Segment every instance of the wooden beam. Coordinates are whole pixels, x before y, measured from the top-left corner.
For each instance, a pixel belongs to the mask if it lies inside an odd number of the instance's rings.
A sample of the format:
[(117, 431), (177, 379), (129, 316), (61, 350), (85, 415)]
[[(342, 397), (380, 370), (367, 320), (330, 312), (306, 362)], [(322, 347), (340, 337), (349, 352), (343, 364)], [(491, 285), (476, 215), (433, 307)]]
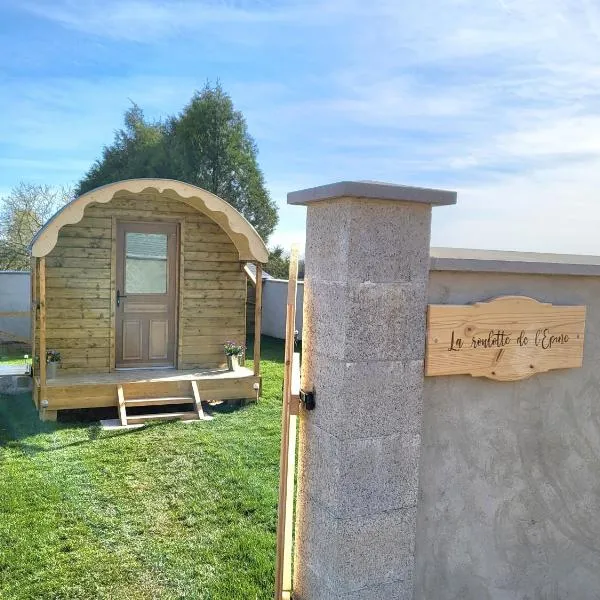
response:
[(289, 427), (287, 460), (286, 495), (285, 504), (284, 551), (282, 575), (282, 582), (283, 586), (282, 595), (283, 600), (291, 597), (292, 587), (292, 558), (293, 536), (293, 515), (295, 496), (296, 455), (297, 433), (297, 422), (299, 409), (300, 379), (300, 353), (293, 353), (292, 370), (290, 378), (289, 413)]
[(291, 249), (286, 314), (286, 338), (285, 343), (281, 449), (280, 454), (280, 475), (278, 509), (275, 595), (275, 600), (282, 600), (290, 597), (292, 584), (292, 543), (294, 488), (297, 416), (293, 414), (291, 410), (293, 386), (296, 388), (293, 375), (297, 281), (298, 265), (298, 248), (295, 244)]
[(40, 404), (47, 399), (47, 384), (46, 361), (46, 271), (46, 257), (41, 257), (38, 264), (39, 270), (39, 335), (40, 349), (39, 353), (40, 395)]
[(201, 403), (201, 398), (197, 382), (196, 380), (192, 380), (191, 383), (195, 405), (196, 411), (199, 419), (203, 420), (205, 417)]
[(300, 353), (296, 352), (293, 355), (290, 392), (290, 415), (299, 415), (301, 380), (301, 376)]
[(256, 274), (255, 307), (255, 321), (254, 326), (255, 330), (253, 358), (254, 362), (254, 375), (257, 376), (260, 374), (260, 363), (261, 341), (261, 327), (262, 305), (262, 266), (260, 263), (256, 263)]
[(110, 317), (109, 334), (109, 372), (115, 371), (116, 361), (115, 353), (116, 335), (116, 281), (117, 259), (117, 219), (113, 216), (111, 219), (111, 244), (110, 267), (110, 286), (109, 309), (108, 313)]
[(31, 258), (31, 276), (30, 308), (31, 330), (31, 362), (32, 360), (31, 371), (32, 375), (36, 375), (35, 368), (36, 340), (37, 318), (37, 284), (36, 280), (37, 274), (37, 259), (34, 257)]
[(126, 412), (123, 385), (119, 384), (117, 387), (118, 403), (118, 407), (120, 423), (123, 426), (127, 426), (127, 416)]
[(179, 219), (178, 238), (178, 293), (177, 312), (176, 353), (176, 366), (179, 370), (184, 361), (184, 346), (183, 342), (184, 330), (184, 313), (183, 309), (186, 298), (185, 283), (185, 235), (186, 231), (185, 227), (186, 223), (185, 219)]
[(246, 274), (247, 278), (251, 283), (254, 287), (256, 284), (256, 278), (255, 274), (251, 271), (247, 263), (243, 265), (243, 270)]
[(29, 311), (20, 311), (4, 312), (0, 311), (0, 318), (25, 318), (31, 315)]

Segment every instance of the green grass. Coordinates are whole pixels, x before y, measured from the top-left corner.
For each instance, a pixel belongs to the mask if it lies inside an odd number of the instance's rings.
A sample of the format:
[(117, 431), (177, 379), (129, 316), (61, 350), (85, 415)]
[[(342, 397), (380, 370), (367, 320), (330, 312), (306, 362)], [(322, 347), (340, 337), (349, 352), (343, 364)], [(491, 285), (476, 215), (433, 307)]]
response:
[[(0, 365), (7, 365), (11, 366), (24, 365), (30, 365), (31, 363), (30, 353), (24, 352), (19, 352), (12, 348), (7, 348), (1, 345), (0, 346)], [(27, 353), (28, 358), (24, 358)]]
[(263, 337), (263, 396), (258, 404), (216, 413), (213, 421), (189, 424), (163, 423), (123, 432), (103, 432), (97, 424), (40, 423), (29, 396), (0, 398), (0, 596), (1, 600), (156, 599), (249, 600), (273, 598), (283, 347), (281, 342)]

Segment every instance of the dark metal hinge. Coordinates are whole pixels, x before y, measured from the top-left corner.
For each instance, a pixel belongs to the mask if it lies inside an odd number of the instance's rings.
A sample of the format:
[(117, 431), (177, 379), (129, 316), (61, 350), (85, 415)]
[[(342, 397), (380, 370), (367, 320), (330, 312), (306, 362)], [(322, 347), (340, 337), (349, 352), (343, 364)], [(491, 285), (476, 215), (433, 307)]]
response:
[(315, 395), (314, 391), (307, 391), (301, 389), (299, 395), (300, 402), (303, 404), (305, 410), (309, 411), (314, 410), (316, 405), (315, 400)]

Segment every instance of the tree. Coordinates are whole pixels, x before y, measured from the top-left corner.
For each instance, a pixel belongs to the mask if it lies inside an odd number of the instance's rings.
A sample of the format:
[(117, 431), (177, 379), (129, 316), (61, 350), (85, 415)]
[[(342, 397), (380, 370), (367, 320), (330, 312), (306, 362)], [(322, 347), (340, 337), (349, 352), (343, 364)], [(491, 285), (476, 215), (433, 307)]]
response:
[[(275, 246), (269, 250), (269, 254), (268, 261), (264, 267), (264, 271), (276, 279), (288, 279), (289, 275), (290, 259), (290, 255), (286, 252), (282, 246)], [(300, 259), (298, 262), (298, 280), (304, 280), (304, 259)]]
[(124, 128), (117, 131), (112, 145), (103, 148), (102, 157), (94, 163), (77, 186), (75, 191), (77, 196), (105, 184), (120, 180), (141, 177), (168, 177), (164, 152), (164, 142), (166, 127), (160, 122), (149, 122), (144, 117), (143, 111), (136, 103), (126, 111), (124, 117)]
[(104, 148), (102, 154), (79, 183), (76, 193), (80, 194), (102, 185), (123, 179), (146, 177), (159, 177), (176, 179), (199, 186), (223, 198), (243, 214), (266, 241), (278, 222), (277, 205), (271, 200), (265, 186), (264, 178), (257, 161), (257, 147), (249, 133), (242, 113), (236, 110), (231, 99), (218, 84), (213, 87), (207, 84), (202, 91), (196, 92), (189, 103), (179, 115), (170, 117), (163, 121), (148, 121), (139, 107), (135, 105), (125, 113), (125, 127), (116, 132), (113, 144)]
[(2, 204), (0, 208), (0, 270), (29, 270), (30, 264), (29, 246), (34, 236), (41, 227), (58, 209), (72, 198), (72, 193), (69, 187), (62, 187), (54, 188), (48, 185), (31, 184), (22, 182), (11, 190), (10, 194), (2, 199)]
[(290, 259), (289, 254), (286, 254), (284, 248), (281, 246), (276, 246), (268, 250), (269, 252), (268, 261), (264, 267), (264, 271), (276, 279), (288, 279)]

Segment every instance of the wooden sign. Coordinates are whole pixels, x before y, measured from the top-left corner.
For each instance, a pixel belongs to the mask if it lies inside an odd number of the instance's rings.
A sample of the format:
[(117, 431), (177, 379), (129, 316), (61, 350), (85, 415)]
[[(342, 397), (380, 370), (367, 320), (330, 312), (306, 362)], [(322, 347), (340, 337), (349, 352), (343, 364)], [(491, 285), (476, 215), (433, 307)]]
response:
[(519, 380), (541, 372), (556, 369), (582, 367), (586, 306), (557, 306), (540, 302), (528, 297), (508, 296), (471, 305), (430, 305), (428, 311), (428, 324), (425, 375), (430, 376), (468, 374), (503, 381)]

